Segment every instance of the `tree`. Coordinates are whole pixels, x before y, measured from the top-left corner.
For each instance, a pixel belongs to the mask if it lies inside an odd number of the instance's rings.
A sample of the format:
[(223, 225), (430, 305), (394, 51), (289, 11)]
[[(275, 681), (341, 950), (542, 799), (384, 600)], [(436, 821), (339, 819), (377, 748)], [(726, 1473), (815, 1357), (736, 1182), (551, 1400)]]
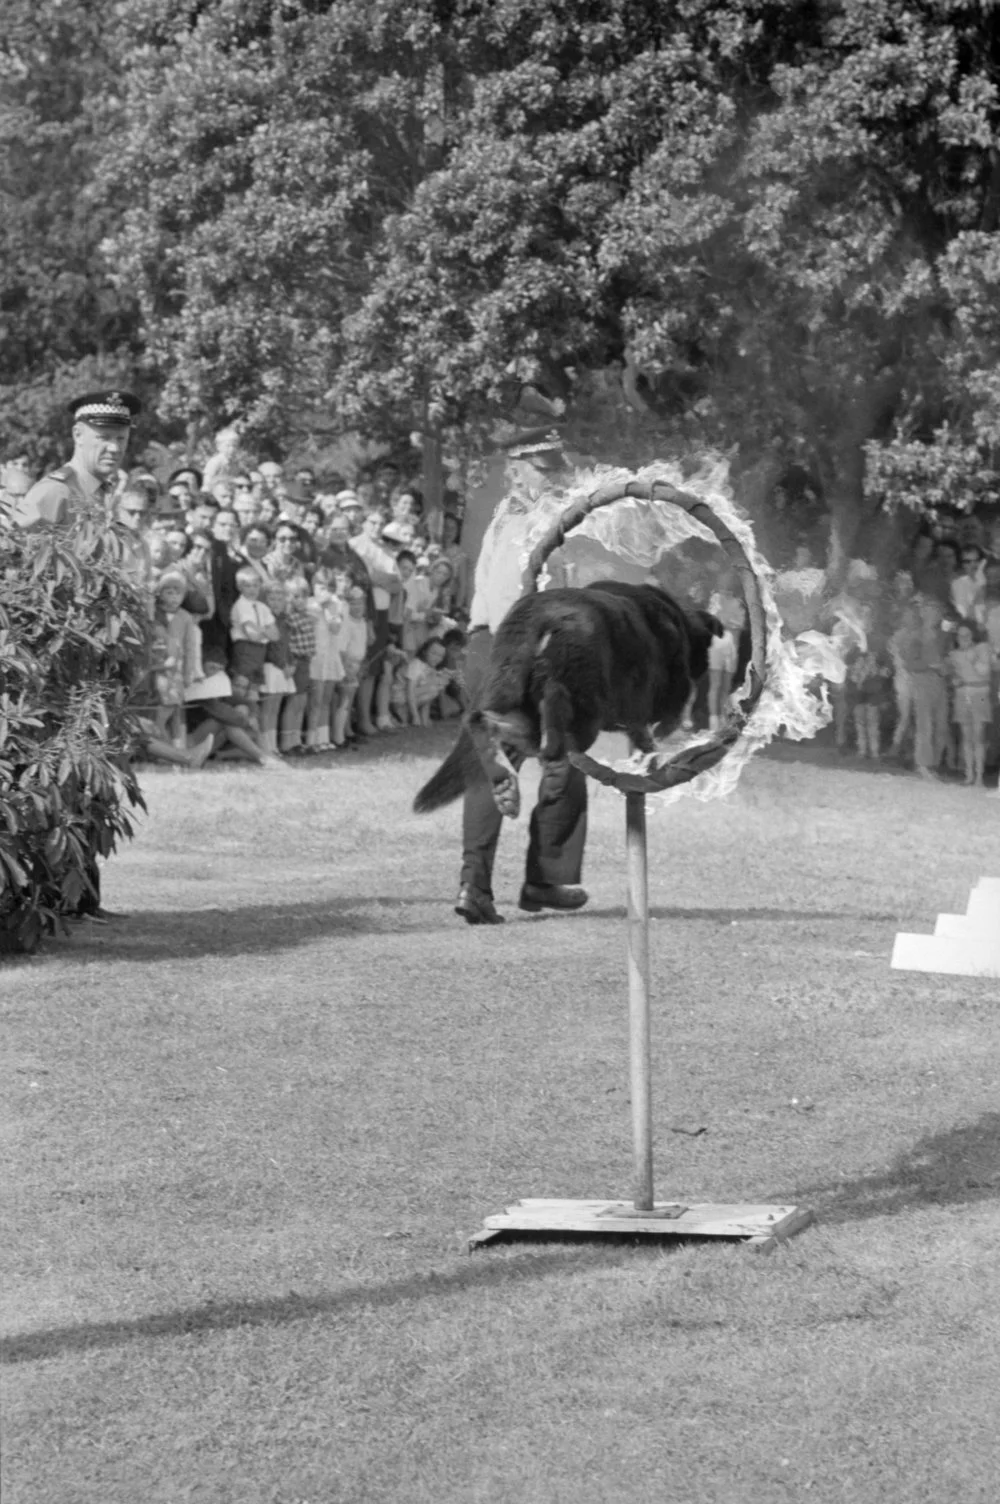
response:
[(619, 364), (632, 393), (666, 424), (736, 454), (747, 495), (793, 463), (812, 477), (831, 512), (839, 554), (859, 547), (920, 457), (990, 476), (997, 460), (996, 271), (1000, 179), (997, 86), (1000, 41), (987, 8), (965, 0), (591, 0), (568, 7), (560, 0), (375, 0), (370, 4), (213, 0), (129, 0), (121, 32), (125, 143), (112, 181), (132, 204), (109, 244), (140, 299), (150, 347), (166, 378), (166, 408), (212, 421), (242, 412), (260, 430), (288, 436), (323, 392), (330, 421), (379, 437), (419, 428), (468, 445), (526, 380), (567, 396), (578, 373)]
[[(679, 254), (628, 266), (653, 293), (627, 310), (641, 361), (660, 375), (701, 387), (714, 419), (751, 448), (752, 437), (807, 460), (822, 488), (842, 553), (865, 541), (886, 498), (900, 435), (927, 437), (949, 419), (980, 445), (974, 467), (997, 457), (989, 437), (996, 427), (996, 387), (975, 370), (990, 343), (996, 351), (996, 286), (1000, 37), (980, 5), (889, 0), (866, 4), (826, 6), (819, 40), (794, 64), (774, 66), (768, 79), (774, 102), (755, 117), (725, 183), (726, 210), (719, 231), (700, 246), (691, 235)], [(665, 331), (654, 310), (679, 283), (682, 312)], [(681, 213), (690, 197), (680, 190)], [(683, 297), (696, 284), (700, 296)]]
[(368, 257), (387, 213), (405, 206), (424, 168), (422, 123), (437, 84), (427, 27), (433, 7), (388, 0), (362, 7), (340, 0), (324, 5), (213, 0), (194, 8), (182, 0), (132, 0), (118, 41), (123, 73), (122, 151), (104, 165), (104, 194), (123, 205), (122, 225), (107, 241), (123, 283), (137, 288), (151, 357), (165, 377), (161, 411), (206, 424), (239, 415), (252, 432), (282, 441), (302, 428), (305, 415), (315, 422), (340, 357), (342, 321), (364, 295)]
[(841, 5), (690, 4), (661, 9), (644, 29), (631, 6), (603, 7), (601, 21), (558, 25), (554, 6), (522, 59), (511, 42), (518, 6), (495, 7), (496, 27), (511, 21), (502, 70), (474, 84), (446, 167), (420, 186), (410, 211), (389, 223), (372, 291), (349, 328), (349, 359), (340, 376), (341, 399), (363, 420), (364, 406), (417, 387), (430, 350), (438, 404), (467, 415), (472, 397), (499, 397), (507, 372), (544, 380), (560, 367), (622, 357), (649, 406), (724, 448), (738, 444), (740, 466), (767, 485), (792, 463), (811, 472), (831, 514), (838, 555), (869, 544), (912, 433), (929, 462), (959, 470), (967, 497), (996, 469), (997, 383), (998, 45), (993, 20), (974, 4), (849, 1)]
[(65, 430), (65, 405), (74, 394), (102, 383), (135, 386), (139, 344), (135, 303), (127, 288), (115, 286), (100, 247), (113, 213), (94, 193), (97, 158), (110, 147), (94, 126), (94, 104), (114, 94), (114, 75), (109, 58), (108, 34), (115, 24), (111, 11), (76, 0), (8, 0), (0, 44), (0, 454), (27, 453), (37, 466), (58, 458), (55, 442)]
[(119, 840), (132, 834), (129, 810), (144, 803), (126, 754), (133, 732), (127, 701), (139, 665), (145, 661), (149, 622), (143, 599), (122, 566), (124, 543), (105, 522), (83, 519), (69, 529), (27, 534), (7, 523), (0, 523), (0, 567), (5, 581), (0, 613), (0, 951), (33, 950), (88, 891), (91, 853), (110, 854)]

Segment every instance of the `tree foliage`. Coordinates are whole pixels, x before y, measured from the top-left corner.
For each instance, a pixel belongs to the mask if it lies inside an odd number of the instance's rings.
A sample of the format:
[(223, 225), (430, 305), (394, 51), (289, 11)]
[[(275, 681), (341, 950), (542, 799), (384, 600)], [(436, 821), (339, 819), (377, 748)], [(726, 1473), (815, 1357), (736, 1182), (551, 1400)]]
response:
[[(848, 549), (886, 503), (911, 503), (930, 490), (968, 502), (993, 484), (1000, 441), (1000, 103), (1000, 35), (994, 6), (973, 0), (495, 0), (123, 0), (99, 27), (110, 65), (87, 117), (105, 144), (88, 185), (102, 231), (103, 276), (123, 308), (137, 301), (146, 361), (160, 384), (161, 416), (207, 426), (236, 415), (279, 444), (309, 430), (352, 428), (377, 439), (431, 426), (464, 443), (528, 379), (568, 397), (580, 373), (616, 366), (649, 413), (771, 475), (792, 462), (808, 471), (833, 514), (840, 543)], [(79, 0), (41, 0), (44, 12), (93, 15)]]
[(0, 522), (0, 569), (4, 586), (0, 602), (0, 950), (32, 949), (88, 891), (91, 853), (110, 854), (118, 840), (133, 833), (129, 810), (143, 803), (125, 752), (134, 729), (127, 706), (137, 665), (145, 660), (149, 620), (142, 598), (121, 567), (123, 543), (113, 528), (85, 519), (67, 530), (30, 534)]
[(54, 460), (65, 423), (65, 405), (72, 395), (104, 382), (134, 385), (140, 344), (135, 301), (127, 287), (116, 283), (101, 245), (116, 212), (97, 190), (98, 164), (111, 145), (96, 128), (95, 105), (113, 95), (115, 76), (108, 39), (114, 13), (77, 0), (6, 0), (0, 46), (0, 440), (7, 455), (26, 452), (37, 465)]

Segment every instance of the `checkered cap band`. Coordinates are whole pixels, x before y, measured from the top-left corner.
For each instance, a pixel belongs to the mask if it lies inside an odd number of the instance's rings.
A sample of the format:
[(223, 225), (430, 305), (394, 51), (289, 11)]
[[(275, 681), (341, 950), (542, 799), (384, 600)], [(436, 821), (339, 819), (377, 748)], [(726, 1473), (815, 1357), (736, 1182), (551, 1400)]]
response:
[(80, 420), (87, 421), (97, 420), (107, 422), (117, 422), (127, 426), (132, 424), (132, 415), (128, 407), (124, 403), (107, 400), (87, 403), (75, 410), (75, 417)]

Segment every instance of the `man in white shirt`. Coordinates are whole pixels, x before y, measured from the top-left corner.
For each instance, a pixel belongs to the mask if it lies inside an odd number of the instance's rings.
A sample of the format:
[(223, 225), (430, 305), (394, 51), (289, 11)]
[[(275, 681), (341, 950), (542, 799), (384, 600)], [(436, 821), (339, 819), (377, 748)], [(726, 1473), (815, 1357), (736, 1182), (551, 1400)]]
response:
[[(580, 884), (586, 832), (587, 796), (585, 775), (567, 761), (544, 762), (536, 806), (532, 812), (524, 882), (518, 906), (531, 913), (546, 908), (569, 911), (581, 908), (589, 897)], [(511, 509), (504, 518), (505, 499), (500, 505), (492, 537), (477, 565), (470, 615), (470, 638), (464, 678), (473, 704), (491, 654), (492, 636), (509, 609), (525, 593), (530, 581), (520, 564), (520, 541), (527, 512)], [(463, 850), (460, 887), (454, 910), (471, 925), (503, 923), (492, 894), (492, 872), (502, 819), (485, 775), (466, 788), (463, 800)], [(547, 478), (566, 464), (557, 435), (525, 435), (508, 450), (511, 478), (521, 495), (538, 495)]]
[(960, 618), (966, 621), (975, 620), (981, 624), (984, 618), (985, 606), (985, 554), (977, 543), (962, 544), (960, 553), (961, 573), (952, 580), (950, 587), (951, 600)]

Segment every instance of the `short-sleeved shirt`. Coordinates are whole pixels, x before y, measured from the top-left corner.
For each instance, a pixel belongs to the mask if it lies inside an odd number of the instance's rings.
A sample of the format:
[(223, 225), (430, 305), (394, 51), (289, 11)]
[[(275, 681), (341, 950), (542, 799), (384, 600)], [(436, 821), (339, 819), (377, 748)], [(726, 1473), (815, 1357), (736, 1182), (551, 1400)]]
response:
[(82, 515), (92, 512), (105, 516), (110, 488), (102, 481), (68, 462), (34, 484), (26, 494), (12, 507), (11, 520), (27, 532), (44, 525), (68, 525)]

